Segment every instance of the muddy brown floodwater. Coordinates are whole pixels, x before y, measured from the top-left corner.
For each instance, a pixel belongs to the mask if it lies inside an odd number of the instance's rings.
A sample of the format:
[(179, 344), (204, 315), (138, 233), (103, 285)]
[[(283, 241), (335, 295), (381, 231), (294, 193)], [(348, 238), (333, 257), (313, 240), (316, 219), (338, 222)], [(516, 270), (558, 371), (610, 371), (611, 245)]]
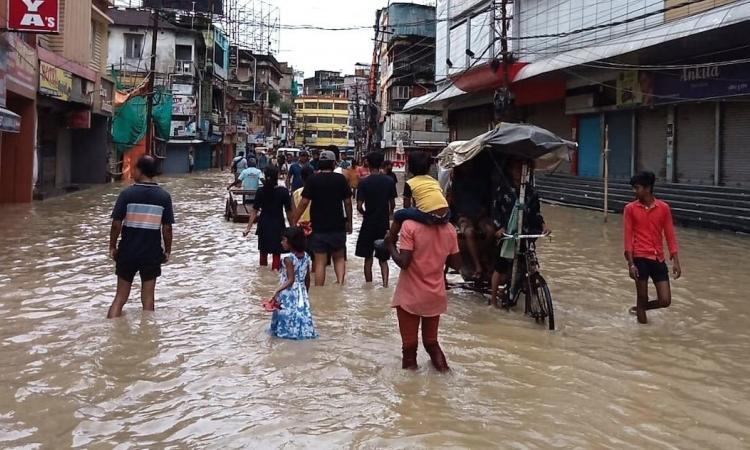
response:
[(685, 277), (673, 284), (673, 307), (650, 314), (650, 325), (640, 327), (626, 311), (633, 302), (633, 288), (621, 256), (621, 219), (615, 216), (606, 227), (596, 212), (547, 206), (543, 210), (555, 239), (539, 243), (539, 254), (555, 300), (558, 330), (550, 333), (518, 312), (492, 311), (476, 293), (454, 292), (442, 328), (442, 342), (454, 372), (446, 377), (433, 372), (421, 348), (418, 374), (400, 370), (400, 342), (390, 304), (392, 289), (364, 285), (361, 261), (352, 256), (356, 236), (351, 236), (349, 277), (345, 287), (331, 286), (311, 291), (313, 310), (321, 338), (307, 343), (272, 340), (266, 333), (270, 318), (259, 305), (275, 286), (278, 276), (257, 266), (256, 242), (241, 239), (242, 225), (226, 223), (221, 216), (226, 174), (209, 173), (163, 180), (174, 198), (177, 217), (173, 257), (157, 287), (157, 312), (142, 313), (135, 288), (123, 319), (104, 320), (115, 286), (113, 267), (106, 257), (109, 215), (120, 186), (104, 186), (28, 206), (0, 207), (0, 448), (409, 448), (633, 448), (726, 449), (750, 447), (750, 303), (748, 299), (750, 238), (722, 233), (678, 228)]

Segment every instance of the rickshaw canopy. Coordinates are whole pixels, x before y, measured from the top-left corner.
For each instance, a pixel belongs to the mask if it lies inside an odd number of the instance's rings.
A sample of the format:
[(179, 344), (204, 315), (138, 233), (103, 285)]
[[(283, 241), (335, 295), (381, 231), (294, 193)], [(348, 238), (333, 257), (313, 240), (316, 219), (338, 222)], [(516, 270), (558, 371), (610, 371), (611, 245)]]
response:
[(449, 144), (438, 156), (439, 165), (444, 169), (451, 169), (471, 160), (485, 150), (491, 151), (493, 156), (512, 157), (535, 161), (535, 169), (542, 170), (549, 170), (558, 166), (561, 162), (570, 160), (570, 153), (576, 150), (578, 144), (566, 140), (545, 129), (529, 124), (519, 124), (502, 122), (494, 129), (465, 142), (461, 141)]

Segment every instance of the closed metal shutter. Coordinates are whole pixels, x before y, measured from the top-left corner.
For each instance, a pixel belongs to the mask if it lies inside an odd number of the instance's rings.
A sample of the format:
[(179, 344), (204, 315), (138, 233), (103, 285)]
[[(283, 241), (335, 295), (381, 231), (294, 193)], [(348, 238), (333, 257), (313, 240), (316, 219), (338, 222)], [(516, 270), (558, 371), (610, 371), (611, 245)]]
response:
[(602, 124), (600, 115), (594, 115), (580, 118), (579, 125), (578, 173), (582, 177), (587, 177), (596, 178), (602, 176), (601, 154), (602, 152)]
[(564, 102), (553, 102), (544, 104), (536, 105), (530, 109), (530, 113), (526, 122), (540, 127), (552, 132), (565, 139), (572, 140), (572, 134), (571, 119), (566, 115)]
[(629, 179), (631, 176), (632, 152), (632, 111), (626, 111), (622, 112), (610, 113), (606, 117), (609, 133), (609, 175), (614, 179)]
[(662, 180), (666, 178), (666, 161), (667, 139), (666, 131), (667, 117), (665, 108), (655, 110), (640, 110), (637, 114), (637, 171), (650, 171), (656, 174), (657, 177)]
[(721, 166), (721, 182), (726, 185), (733, 186), (750, 186), (750, 104), (740, 103), (727, 103), (725, 107), (722, 119), (722, 140), (723, 144)]
[(714, 180), (715, 136), (715, 103), (710, 103), (699, 104), (681, 105), (677, 107), (676, 119), (677, 137), (675, 145), (675, 181), (680, 183), (703, 184), (712, 184)]
[(452, 125), (455, 127), (457, 140), (469, 140), (490, 130), (493, 119), (493, 111), (491, 105), (481, 106), (482, 107), (469, 108), (450, 112)]

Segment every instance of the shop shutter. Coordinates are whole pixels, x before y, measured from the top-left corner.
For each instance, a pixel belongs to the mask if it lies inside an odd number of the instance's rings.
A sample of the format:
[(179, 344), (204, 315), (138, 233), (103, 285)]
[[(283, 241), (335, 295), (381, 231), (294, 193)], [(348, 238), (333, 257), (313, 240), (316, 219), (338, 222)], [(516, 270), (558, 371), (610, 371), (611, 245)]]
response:
[(566, 115), (564, 102), (553, 102), (533, 106), (527, 119), (526, 122), (548, 130), (565, 139), (572, 139), (572, 132), (571, 119)]
[[(526, 118), (526, 122), (540, 127), (552, 132), (565, 139), (573, 140), (572, 131), (571, 118), (565, 115), (565, 103), (562, 101), (535, 105), (530, 108), (530, 115)], [(557, 173), (570, 173), (570, 162), (565, 160), (556, 170)]]
[(602, 176), (601, 163), (602, 140), (601, 117), (598, 115), (581, 118), (579, 124), (579, 143), (578, 166), (578, 172), (580, 176), (596, 178)]
[(676, 116), (676, 132), (677, 138), (675, 144), (675, 181), (679, 183), (700, 184), (712, 184), (714, 180), (715, 140), (715, 103), (710, 103), (681, 105), (677, 107)]
[(489, 131), (493, 118), (492, 106), (488, 105), (487, 106), (451, 111), (451, 117), (455, 127), (456, 133), (456, 140), (469, 140), (479, 135)]
[(666, 159), (667, 141), (666, 130), (667, 118), (665, 109), (658, 109), (656, 110), (641, 110), (637, 112), (637, 146), (636, 150), (637, 156), (637, 171), (650, 171), (656, 174), (657, 177), (662, 180), (666, 178)]
[(632, 140), (632, 111), (622, 111), (624, 112), (609, 113), (606, 118), (608, 126), (609, 136), (609, 174), (612, 179), (629, 179), (631, 176)]
[(722, 119), (722, 138), (721, 183), (730, 186), (750, 186), (750, 104), (744, 103), (729, 103), (724, 106), (724, 113)]

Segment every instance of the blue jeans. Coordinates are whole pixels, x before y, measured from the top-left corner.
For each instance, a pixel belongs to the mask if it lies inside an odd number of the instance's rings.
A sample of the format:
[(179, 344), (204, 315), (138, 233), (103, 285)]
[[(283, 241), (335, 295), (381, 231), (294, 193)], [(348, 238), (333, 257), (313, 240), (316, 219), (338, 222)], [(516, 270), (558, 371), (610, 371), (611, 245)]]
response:
[(424, 212), (414, 207), (406, 208), (399, 210), (394, 213), (394, 221), (401, 223), (407, 220), (412, 220), (427, 225), (446, 224), (450, 219), (450, 211), (443, 216), (439, 216), (434, 214)]

